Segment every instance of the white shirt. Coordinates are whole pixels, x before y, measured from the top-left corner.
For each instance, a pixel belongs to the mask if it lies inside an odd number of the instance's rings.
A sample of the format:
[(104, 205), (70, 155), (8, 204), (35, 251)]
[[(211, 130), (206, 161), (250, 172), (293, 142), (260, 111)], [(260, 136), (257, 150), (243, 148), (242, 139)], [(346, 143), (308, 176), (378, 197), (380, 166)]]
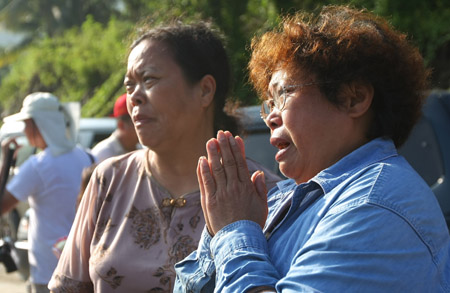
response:
[(82, 169), (91, 165), (91, 159), (84, 150), (76, 146), (72, 151), (54, 157), (48, 148), (36, 155), (31, 156), (20, 168), (18, 174), (11, 179), (6, 188), (15, 198), (21, 201), (28, 200), (31, 209), (28, 239), (30, 243), (29, 259), (30, 267), (31, 282), (38, 284), (47, 284), (58, 261), (52, 251), (52, 245), (61, 237), (68, 235), (75, 215), (76, 203), (80, 188)]
[(123, 147), (120, 142), (117, 135), (117, 130), (116, 130), (107, 138), (101, 141), (97, 144), (94, 147), (91, 152), (96, 157), (98, 164), (107, 158), (124, 154), (127, 152)]

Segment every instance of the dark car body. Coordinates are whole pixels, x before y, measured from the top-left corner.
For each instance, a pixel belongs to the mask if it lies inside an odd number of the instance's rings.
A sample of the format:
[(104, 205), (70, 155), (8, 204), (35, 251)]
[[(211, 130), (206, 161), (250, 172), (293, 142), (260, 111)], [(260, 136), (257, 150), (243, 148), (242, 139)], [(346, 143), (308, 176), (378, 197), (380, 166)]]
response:
[(416, 125), (405, 144), (399, 149), (399, 153), (405, 157), (431, 188), (439, 202), (449, 229), (450, 229), (450, 184), (449, 180), (450, 164), (450, 92), (446, 91), (434, 91), (428, 97), (423, 109), (423, 115), (420, 121)]

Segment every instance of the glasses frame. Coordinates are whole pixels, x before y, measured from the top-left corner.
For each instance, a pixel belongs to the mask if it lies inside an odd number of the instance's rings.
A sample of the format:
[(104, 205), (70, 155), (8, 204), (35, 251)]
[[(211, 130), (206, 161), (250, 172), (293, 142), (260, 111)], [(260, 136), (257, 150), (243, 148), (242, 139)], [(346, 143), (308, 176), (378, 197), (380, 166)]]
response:
[[(288, 89), (296, 88), (300, 89), (309, 86), (323, 84), (320, 82), (310, 82), (308, 83), (299, 84), (293, 85), (286, 85), (282, 86), (280, 91), (276, 91), (273, 95), (268, 93), (269, 98), (263, 101), (261, 105), (260, 115), (263, 120), (266, 120), (267, 116), (276, 108), (281, 112), (284, 108), (287, 100), (286, 94)], [(266, 107), (270, 111), (266, 112)]]

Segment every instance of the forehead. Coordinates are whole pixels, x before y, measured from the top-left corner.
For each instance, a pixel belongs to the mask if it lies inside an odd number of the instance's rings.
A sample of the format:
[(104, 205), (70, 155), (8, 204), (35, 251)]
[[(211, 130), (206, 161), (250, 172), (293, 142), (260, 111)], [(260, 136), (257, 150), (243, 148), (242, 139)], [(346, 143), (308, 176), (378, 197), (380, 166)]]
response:
[(289, 68), (282, 68), (275, 70), (271, 77), (270, 81), (268, 85), (269, 88), (273, 87), (290, 85), (295, 84), (299, 84), (305, 82), (310, 82), (313, 76), (300, 68), (295, 69)]
[(150, 66), (160, 66), (165, 63), (169, 62), (172, 63), (174, 62), (172, 53), (168, 45), (163, 42), (154, 40), (142, 40), (137, 46), (133, 48), (129, 55), (128, 60), (127, 71), (138, 71), (143, 69), (143, 67)]
[(281, 86), (284, 85), (284, 84), (288, 78), (288, 74), (285, 69), (281, 69), (276, 71), (272, 74), (269, 84), (269, 87), (275, 87), (281, 85)]

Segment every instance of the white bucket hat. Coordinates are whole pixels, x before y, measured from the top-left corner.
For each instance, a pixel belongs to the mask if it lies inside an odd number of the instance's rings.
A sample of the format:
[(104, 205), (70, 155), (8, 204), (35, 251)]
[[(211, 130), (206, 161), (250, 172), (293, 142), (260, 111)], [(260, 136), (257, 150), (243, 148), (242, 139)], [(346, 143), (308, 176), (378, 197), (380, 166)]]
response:
[(21, 121), (32, 118), (37, 126), (52, 154), (55, 156), (65, 153), (73, 149), (75, 145), (75, 128), (74, 121), (69, 113), (59, 101), (57, 97), (49, 93), (41, 92), (37, 92), (29, 95), (24, 99), (20, 112), (4, 118), (4, 122), (7, 123), (10, 121)]

